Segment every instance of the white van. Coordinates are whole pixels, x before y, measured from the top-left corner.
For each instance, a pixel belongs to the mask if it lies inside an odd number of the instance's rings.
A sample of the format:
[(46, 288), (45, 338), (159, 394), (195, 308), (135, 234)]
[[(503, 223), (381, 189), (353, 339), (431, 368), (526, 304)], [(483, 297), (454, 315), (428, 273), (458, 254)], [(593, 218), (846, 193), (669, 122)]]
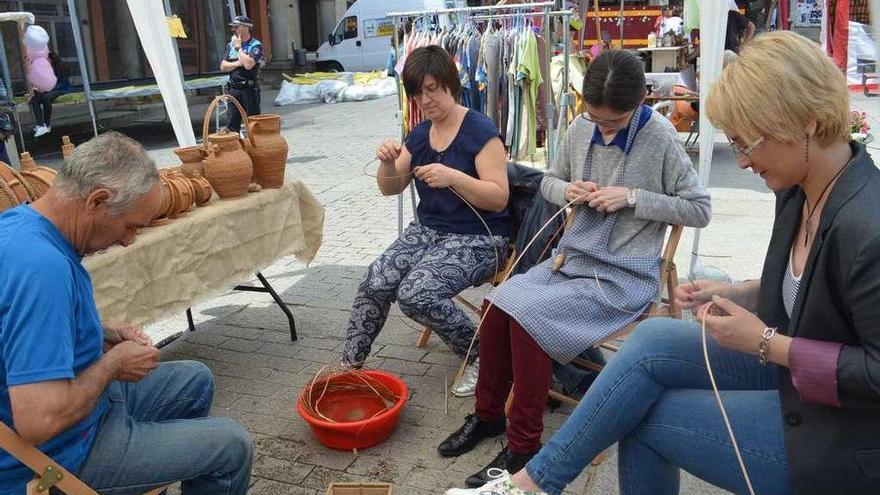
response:
[(319, 70), (350, 71), (348, 72), (379, 70), (386, 67), (391, 47), (391, 37), (394, 31), (394, 21), (385, 15), (389, 12), (397, 12), (431, 10), (466, 6), (465, 0), (356, 0), (346, 12), (326, 41), (318, 49), (316, 65)]

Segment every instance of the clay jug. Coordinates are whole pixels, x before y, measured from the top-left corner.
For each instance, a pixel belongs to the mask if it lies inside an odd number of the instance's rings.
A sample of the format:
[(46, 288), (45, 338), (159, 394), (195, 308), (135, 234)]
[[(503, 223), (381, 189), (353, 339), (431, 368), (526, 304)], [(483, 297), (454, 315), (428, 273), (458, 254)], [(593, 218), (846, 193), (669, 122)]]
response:
[(181, 168), (183, 174), (189, 177), (193, 176), (196, 171), (201, 175), (204, 175), (204, 167), (203, 163), (204, 153), (204, 148), (200, 146), (191, 146), (175, 149), (174, 153), (178, 156), (182, 163)]
[(72, 154), (75, 149), (75, 146), (67, 135), (62, 136), (62, 150), (63, 158), (66, 159)]
[(46, 167), (37, 165), (35, 161), (28, 151), (21, 154), (21, 165), (22, 169), (21, 174), (33, 192), (32, 197), (35, 200), (43, 196), (53, 183), (57, 174), (56, 170)]
[(238, 135), (230, 133), (215, 133), (207, 136), (208, 154), (204, 161), (205, 176), (221, 199), (230, 199), (239, 197), (247, 194), (253, 171), (252, 160), (242, 147)]
[(264, 188), (279, 188), (283, 186), (288, 149), (288, 144), (285, 138), (280, 134), (281, 126), (281, 116), (276, 114), (264, 114), (250, 117), (247, 130), (253, 141), (253, 146), (247, 150), (253, 162), (254, 172), (254, 181)]
[(194, 187), (195, 197), (195, 202), (197, 207), (203, 206), (209, 202), (213, 193), (210, 183), (196, 171), (193, 176), (188, 177), (188, 179)]

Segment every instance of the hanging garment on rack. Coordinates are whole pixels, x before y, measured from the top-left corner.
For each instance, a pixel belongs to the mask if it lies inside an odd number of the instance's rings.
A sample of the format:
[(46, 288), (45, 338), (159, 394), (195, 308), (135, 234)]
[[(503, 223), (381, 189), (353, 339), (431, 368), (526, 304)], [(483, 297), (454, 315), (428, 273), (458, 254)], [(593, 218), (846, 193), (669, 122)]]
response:
[(543, 81), (541, 73), (537, 47), (537, 38), (530, 28), (521, 35), (523, 48), (519, 63), (516, 68), (516, 81), (520, 88), (521, 116), (519, 144), (513, 157), (532, 157), (536, 152), (537, 113), (536, 108), (538, 90)]
[(508, 59), (505, 65), (507, 69), (505, 72), (507, 83), (507, 92), (508, 114), (507, 118), (505, 143), (509, 150), (513, 150), (518, 148), (517, 133), (519, 118), (519, 97), (518, 86), (515, 79), (516, 74), (515, 69), (518, 64), (519, 50), (519, 44), (514, 33), (510, 30), (505, 38)]
[(477, 32), (473, 32), (467, 39), (465, 44), (466, 50), (467, 67), (469, 78), (470, 108), (479, 112), (484, 113), (483, 106), (483, 100), (478, 86), (477, 75), (477, 62), (479, 55), (479, 50), (481, 42), (481, 35)]
[(503, 62), (501, 48), (501, 35), (494, 30), (484, 35), (483, 51), (482, 55), (483, 63), (487, 77), (486, 86), (486, 113), (495, 124), (500, 127), (501, 123), (501, 112), (499, 106), (499, 93), (501, 89), (501, 79)]
[[(541, 35), (536, 35), (537, 43), (537, 50), (539, 61), (539, 66), (542, 83), (538, 86), (538, 98), (536, 103), (537, 125), (537, 146), (541, 148), (545, 141), (547, 132), (548, 119), (552, 119), (552, 116), (547, 116), (547, 96), (544, 85), (549, 83), (550, 79), (547, 70), (548, 64), (546, 48), (546, 40)], [(550, 102), (554, 102), (555, 100), (551, 84)]]

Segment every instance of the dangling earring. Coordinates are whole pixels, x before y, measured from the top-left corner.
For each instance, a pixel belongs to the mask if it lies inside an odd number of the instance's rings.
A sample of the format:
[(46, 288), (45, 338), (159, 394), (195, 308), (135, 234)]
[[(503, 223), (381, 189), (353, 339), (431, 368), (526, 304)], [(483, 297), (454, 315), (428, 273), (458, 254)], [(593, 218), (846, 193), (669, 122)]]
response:
[(810, 138), (809, 134), (807, 134), (805, 144), (806, 142), (805, 149), (805, 159), (806, 163), (809, 163), (810, 159)]

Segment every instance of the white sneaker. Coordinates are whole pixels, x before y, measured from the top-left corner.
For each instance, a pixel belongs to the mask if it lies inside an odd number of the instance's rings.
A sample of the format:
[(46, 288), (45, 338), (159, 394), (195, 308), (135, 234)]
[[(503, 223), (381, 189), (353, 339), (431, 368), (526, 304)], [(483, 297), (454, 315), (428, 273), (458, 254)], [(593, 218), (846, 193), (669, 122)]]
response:
[(451, 389), (452, 394), (458, 397), (469, 397), (475, 395), (475, 391), (478, 378), (479, 368), (479, 358), (474, 363), (468, 366), (461, 378)]
[(35, 131), (34, 135), (35, 139), (36, 137), (40, 137), (50, 132), (50, 128), (46, 126), (38, 126)]
[(547, 495), (547, 493), (542, 491), (535, 492), (522, 490), (514, 486), (510, 479), (510, 474), (505, 470), (494, 468), (489, 470), (489, 476), (495, 479), (478, 488), (470, 489), (465, 489), (453, 488), (446, 491), (444, 495)]

